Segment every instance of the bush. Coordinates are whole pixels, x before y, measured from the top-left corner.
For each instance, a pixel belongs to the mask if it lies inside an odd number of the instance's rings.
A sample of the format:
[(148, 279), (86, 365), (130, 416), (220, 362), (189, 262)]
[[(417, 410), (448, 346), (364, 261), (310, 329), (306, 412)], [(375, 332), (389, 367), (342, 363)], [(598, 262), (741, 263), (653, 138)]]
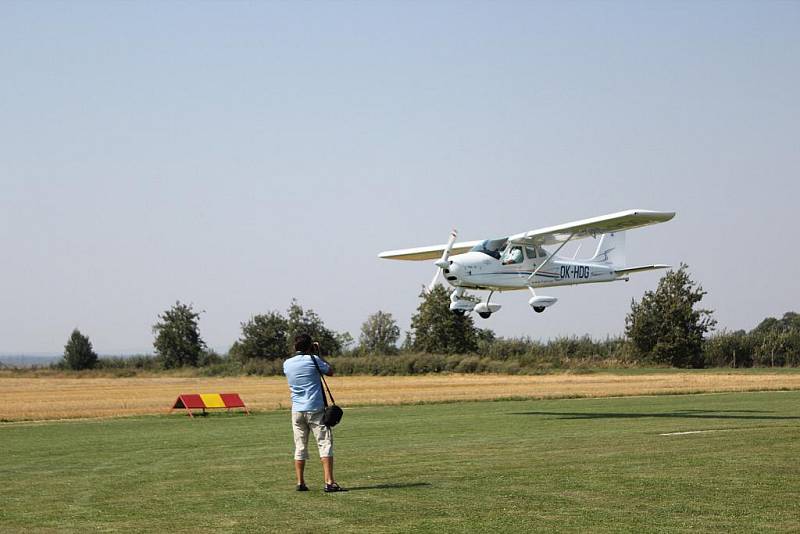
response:
[[(220, 361), (210, 364), (207, 366), (200, 369), (198, 373), (202, 376), (212, 377), (221, 376), (239, 376), (243, 374), (244, 370), (242, 364), (234, 358), (221, 358)], [(247, 373), (250, 374), (257, 374), (255, 373)]]
[(289, 324), (286, 318), (278, 312), (273, 311), (265, 314), (255, 315), (241, 325), (242, 334), (239, 340), (231, 347), (230, 354), (241, 361), (246, 361), (252, 359), (258, 359), (273, 360), (283, 358), (288, 352), (289, 340), (287, 334)]
[(168, 369), (185, 366), (197, 366), (204, 351), (205, 344), (200, 335), (198, 324), (200, 313), (194, 311), (192, 306), (176, 302), (176, 304), (158, 316), (158, 321), (152, 328), (155, 335), (154, 346), (164, 368)]
[(103, 357), (98, 360), (97, 369), (113, 370), (116, 369), (129, 369), (154, 371), (160, 369), (160, 363), (155, 356), (138, 355), (127, 357)]
[(393, 354), (397, 352), (396, 344), (400, 334), (400, 330), (391, 314), (379, 310), (375, 313), (369, 316), (366, 321), (362, 324), (358, 350), (364, 353)]
[(204, 350), (201, 354), (198, 360), (198, 366), (202, 367), (206, 367), (216, 365), (223, 363), (224, 359), (219, 354), (212, 350)]
[[(431, 353), (465, 353), (477, 350), (479, 338), (479, 331), (474, 325), (471, 315), (457, 315), (450, 311), (450, 293), (441, 285), (436, 285), (431, 291), (423, 291), (420, 295), (421, 300), (416, 313), (412, 316), (411, 323), (410, 343), (415, 351)], [(492, 335), (483, 334), (484, 339), (491, 339)]]
[(704, 352), (706, 366), (715, 367), (752, 367), (754, 350), (752, 339), (743, 329), (735, 332), (722, 331), (711, 336), (705, 343)]
[(241, 365), (242, 369), (246, 375), (265, 376), (283, 375), (283, 360), (269, 360), (253, 359), (246, 362)]
[(88, 337), (81, 334), (78, 329), (74, 329), (65, 347), (63, 358), (63, 366), (72, 370), (78, 370), (91, 369), (97, 364), (98, 358)]
[(656, 290), (646, 292), (640, 302), (632, 301), (630, 313), (626, 317), (626, 334), (639, 357), (661, 363), (669, 364), (675, 367), (702, 367), (704, 363), (703, 347), (705, 334), (713, 329), (716, 323), (712, 316), (712, 310), (696, 308), (706, 293), (701, 286), (691, 279), (686, 265), (682, 264), (677, 271), (670, 270), (662, 277)]

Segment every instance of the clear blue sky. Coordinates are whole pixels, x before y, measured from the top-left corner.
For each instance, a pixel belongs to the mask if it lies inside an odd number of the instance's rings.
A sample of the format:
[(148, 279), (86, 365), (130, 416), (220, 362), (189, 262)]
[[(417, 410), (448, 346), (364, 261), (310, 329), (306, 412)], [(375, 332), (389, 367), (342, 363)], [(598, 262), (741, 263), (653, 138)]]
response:
[[(73, 327), (79, 327), (103, 354), (153, 350), (151, 328), (158, 313), (179, 299), (205, 311), (200, 326), (208, 345), (225, 350), (239, 335), (239, 324), (253, 314), (286, 309), (292, 297), (317, 311), (331, 328), (357, 335), (364, 318), (379, 309), (393, 313), (405, 330), (434, 266), (375, 259), (381, 250), (444, 242), (454, 226), (465, 240), (494, 237), (629, 208), (678, 211), (674, 221), (628, 235), (628, 262), (688, 263), (693, 276), (710, 292), (705, 301), (725, 328), (752, 328), (762, 317), (800, 309), (800, 255), (795, 234), (800, 193), (800, 2), (143, 2), (4, 2), (0, 3), (0, 352), (60, 352)], [(505, 308), (486, 323), (501, 335), (603, 335), (621, 333), (630, 301), (656, 285), (660, 274), (650, 272), (623, 283), (548, 290), (561, 301), (544, 314), (533, 314), (523, 293), (505, 293), (497, 299)]]

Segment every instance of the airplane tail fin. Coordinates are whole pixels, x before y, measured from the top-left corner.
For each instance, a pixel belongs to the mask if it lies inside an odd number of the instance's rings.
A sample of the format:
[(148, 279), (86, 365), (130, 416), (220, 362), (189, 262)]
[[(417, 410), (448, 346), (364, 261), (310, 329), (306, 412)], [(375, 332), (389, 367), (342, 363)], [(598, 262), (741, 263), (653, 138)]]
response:
[(594, 256), (590, 261), (605, 263), (620, 268), (625, 267), (626, 263), (625, 252), (625, 232), (619, 232), (602, 234)]

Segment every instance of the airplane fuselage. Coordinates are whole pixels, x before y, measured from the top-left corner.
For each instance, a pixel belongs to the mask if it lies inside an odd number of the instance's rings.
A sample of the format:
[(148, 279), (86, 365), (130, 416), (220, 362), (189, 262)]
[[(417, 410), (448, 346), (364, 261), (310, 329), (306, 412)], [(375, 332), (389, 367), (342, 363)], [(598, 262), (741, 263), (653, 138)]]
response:
[(545, 257), (529, 257), (526, 253), (523, 260), (516, 263), (507, 263), (481, 252), (472, 251), (450, 257), (450, 265), (444, 272), (446, 280), (453, 286), (468, 289), (485, 289), (502, 291), (544, 287), (549, 287), (602, 282), (609, 282), (625, 278), (616, 274), (611, 265), (597, 262), (571, 260), (563, 258), (553, 258), (531, 278), (532, 273), (545, 261)]

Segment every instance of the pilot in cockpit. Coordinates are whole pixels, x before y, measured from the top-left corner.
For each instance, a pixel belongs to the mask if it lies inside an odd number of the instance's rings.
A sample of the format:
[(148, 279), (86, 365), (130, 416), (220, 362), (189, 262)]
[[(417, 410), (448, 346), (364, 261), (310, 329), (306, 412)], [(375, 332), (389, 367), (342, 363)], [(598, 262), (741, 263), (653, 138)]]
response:
[(523, 255), (521, 247), (512, 247), (507, 250), (503, 257), (502, 264), (505, 265), (521, 263), (523, 260)]

